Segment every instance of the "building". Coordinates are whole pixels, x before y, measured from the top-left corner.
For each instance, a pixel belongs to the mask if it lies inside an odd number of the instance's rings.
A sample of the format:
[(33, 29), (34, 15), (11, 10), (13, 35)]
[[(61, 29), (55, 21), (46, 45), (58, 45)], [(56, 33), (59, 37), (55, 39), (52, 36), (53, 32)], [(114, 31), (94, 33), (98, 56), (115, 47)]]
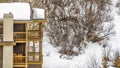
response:
[(42, 23), (46, 22), (45, 15), (45, 10), (43, 9), (35, 8), (31, 8), (31, 7), (30, 3), (0, 3), (0, 68), (42, 68), (42, 38), (43, 36)]

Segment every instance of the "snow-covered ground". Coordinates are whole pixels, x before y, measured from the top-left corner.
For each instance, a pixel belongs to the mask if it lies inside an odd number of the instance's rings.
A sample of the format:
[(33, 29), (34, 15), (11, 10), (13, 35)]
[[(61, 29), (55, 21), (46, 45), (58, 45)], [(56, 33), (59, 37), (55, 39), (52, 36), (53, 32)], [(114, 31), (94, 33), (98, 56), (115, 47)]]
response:
[(44, 35), (43, 48), (43, 57), (44, 55), (43, 60), (43, 68), (87, 68), (88, 64), (93, 65), (90, 63), (94, 62), (90, 60), (94, 60), (99, 64), (97, 65), (101, 65), (102, 59), (101, 60), (102, 54), (102, 46), (98, 46), (100, 45), (98, 43), (94, 43), (93, 45), (93, 43), (89, 43), (88, 45), (89, 46), (84, 49), (85, 53), (82, 54), (78, 56), (73, 57), (73, 59), (72, 60), (68, 60), (64, 58), (61, 58), (59, 57), (60, 55), (57, 50), (57, 49), (53, 47), (53, 46), (49, 44), (49, 41), (47, 37), (45, 36)]
[[(78, 56), (73, 57), (73, 59), (72, 60), (68, 60), (64, 58), (59, 58), (59, 54), (60, 55), (57, 50), (58, 49), (54, 48), (50, 43), (49, 45), (49, 41), (46, 35), (45, 34), (44, 32), (43, 47), (43, 68), (91, 68), (90, 65), (95, 65), (91, 63), (93, 62), (97, 62), (95, 63), (100, 66), (101, 67), (102, 67), (101, 62), (102, 64), (102, 58), (101, 58), (103, 54), (103, 50), (102, 46), (101, 46), (97, 43), (88, 43), (88, 47), (87, 47), (82, 51), (85, 51), (85, 53), (81, 54)], [(116, 33), (115, 35), (111, 36), (110, 41), (109, 39), (108, 43), (111, 47), (111, 56), (112, 58), (112, 54), (118, 49), (120, 49), (120, 45), (119, 47), (120, 43), (120, 14), (119, 16), (116, 12), (119, 10), (115, 7), (115, 4), (117, 0), (113, 0), (112, 15), (114, 16), (114, 20), (112, 22), (115, 24), (115, 28), (114, 29)], [(114, 68), (110, 66), (109, 68)], [(94, 66), (93, 68), (95, 68)]]

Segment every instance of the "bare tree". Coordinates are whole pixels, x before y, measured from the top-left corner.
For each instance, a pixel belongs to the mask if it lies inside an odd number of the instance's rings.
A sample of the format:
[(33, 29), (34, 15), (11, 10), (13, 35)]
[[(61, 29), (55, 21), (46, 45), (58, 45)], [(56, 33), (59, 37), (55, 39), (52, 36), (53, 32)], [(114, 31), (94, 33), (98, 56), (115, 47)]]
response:
[(103, 67), (106, 68), (108, 67), (108, 62), (110, 62), (110, 58), (111, 46), (106, 43), (103, 44), (103, 50), (104, 48), (103, 53), (103, 60), (102, 58), (103, 63)]
[(110, 54), (111, 50), (111, 46), (110, 45), (105, 47), (104, 46), (103, 55), (106, 61), (109, 61)]
[(120, 52), (118, 48), (114, 54), (115, 61), (114, 62), (115, 67), (120, 68)]
[(118, 3), (117, 1), (116, 6), (118, 9), (117, 13), (120, 15), (120, 0), (118, 0)]
[[(47, 29), (50, 40), (52, 44), (58, 47), (61, 47), (60, 52), (60, 53), (70, 55), (74, 55), (73, 48), (76, 47), (77, 47), (79, 51), (81, 49), (81, 45), (85, 45), (84, 41), (85, 42), (89, 42), (90, 41), (94, 42), (98, 42), (105, 39), (106, 38), (111, 34), (112, 34), (113, 24), (112, 24), (108, 21), (112, 20), (112, 18), (110, 14), (110, 10), (111, 11), (109, 6), (111, 1), (109, 0), (44, 0), (42, 4), (43, 4), (43, 6), (47, 11), (47, 19), (50, 21), (47, 24)], [(107, 26), (104, 25), (108, 24), (107, 25)]]

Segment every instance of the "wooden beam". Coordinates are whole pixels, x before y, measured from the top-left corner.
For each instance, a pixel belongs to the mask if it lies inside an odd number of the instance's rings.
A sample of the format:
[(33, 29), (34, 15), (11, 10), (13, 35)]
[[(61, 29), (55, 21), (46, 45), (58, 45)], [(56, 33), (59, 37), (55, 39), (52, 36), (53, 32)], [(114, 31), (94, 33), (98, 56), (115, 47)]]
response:
[(33, 20), (33, 22), (37, 22), (41, 23), (42, 22), (43, 23), (48, 22), (48, 21), (44, 19), (42, 20)]
[(13, 65), (13, 67), (26, 67), (26, 65)]
[(0, 46), (15, 46), (16, 44), (16, 42), (0, 42)]

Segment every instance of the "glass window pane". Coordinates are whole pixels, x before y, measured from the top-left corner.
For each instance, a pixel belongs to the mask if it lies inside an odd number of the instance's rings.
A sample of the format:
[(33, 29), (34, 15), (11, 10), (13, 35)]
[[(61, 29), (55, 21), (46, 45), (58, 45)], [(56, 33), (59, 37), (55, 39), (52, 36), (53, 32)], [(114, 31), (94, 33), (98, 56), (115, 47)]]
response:
[(39, 41), (35, 41), (35, 52), (39, 52)]
[(39, 61), (39, 55), (35, 55), (35, 61)]
[(14, 32), (25, 32), (25, 24), (14, 24)]
[(33, 45), (33, 41), (29, 41), (28, 44), (28, 49), (29, 47), (28, 52), (33, 52), (33, 48), (34, 50)]
[(31, 61), (33, 61), (33, 56), (28, 56), (28, 60)]
[(28, 30), (39, 30), (39, 23), (29, 23), (28, 26)]

